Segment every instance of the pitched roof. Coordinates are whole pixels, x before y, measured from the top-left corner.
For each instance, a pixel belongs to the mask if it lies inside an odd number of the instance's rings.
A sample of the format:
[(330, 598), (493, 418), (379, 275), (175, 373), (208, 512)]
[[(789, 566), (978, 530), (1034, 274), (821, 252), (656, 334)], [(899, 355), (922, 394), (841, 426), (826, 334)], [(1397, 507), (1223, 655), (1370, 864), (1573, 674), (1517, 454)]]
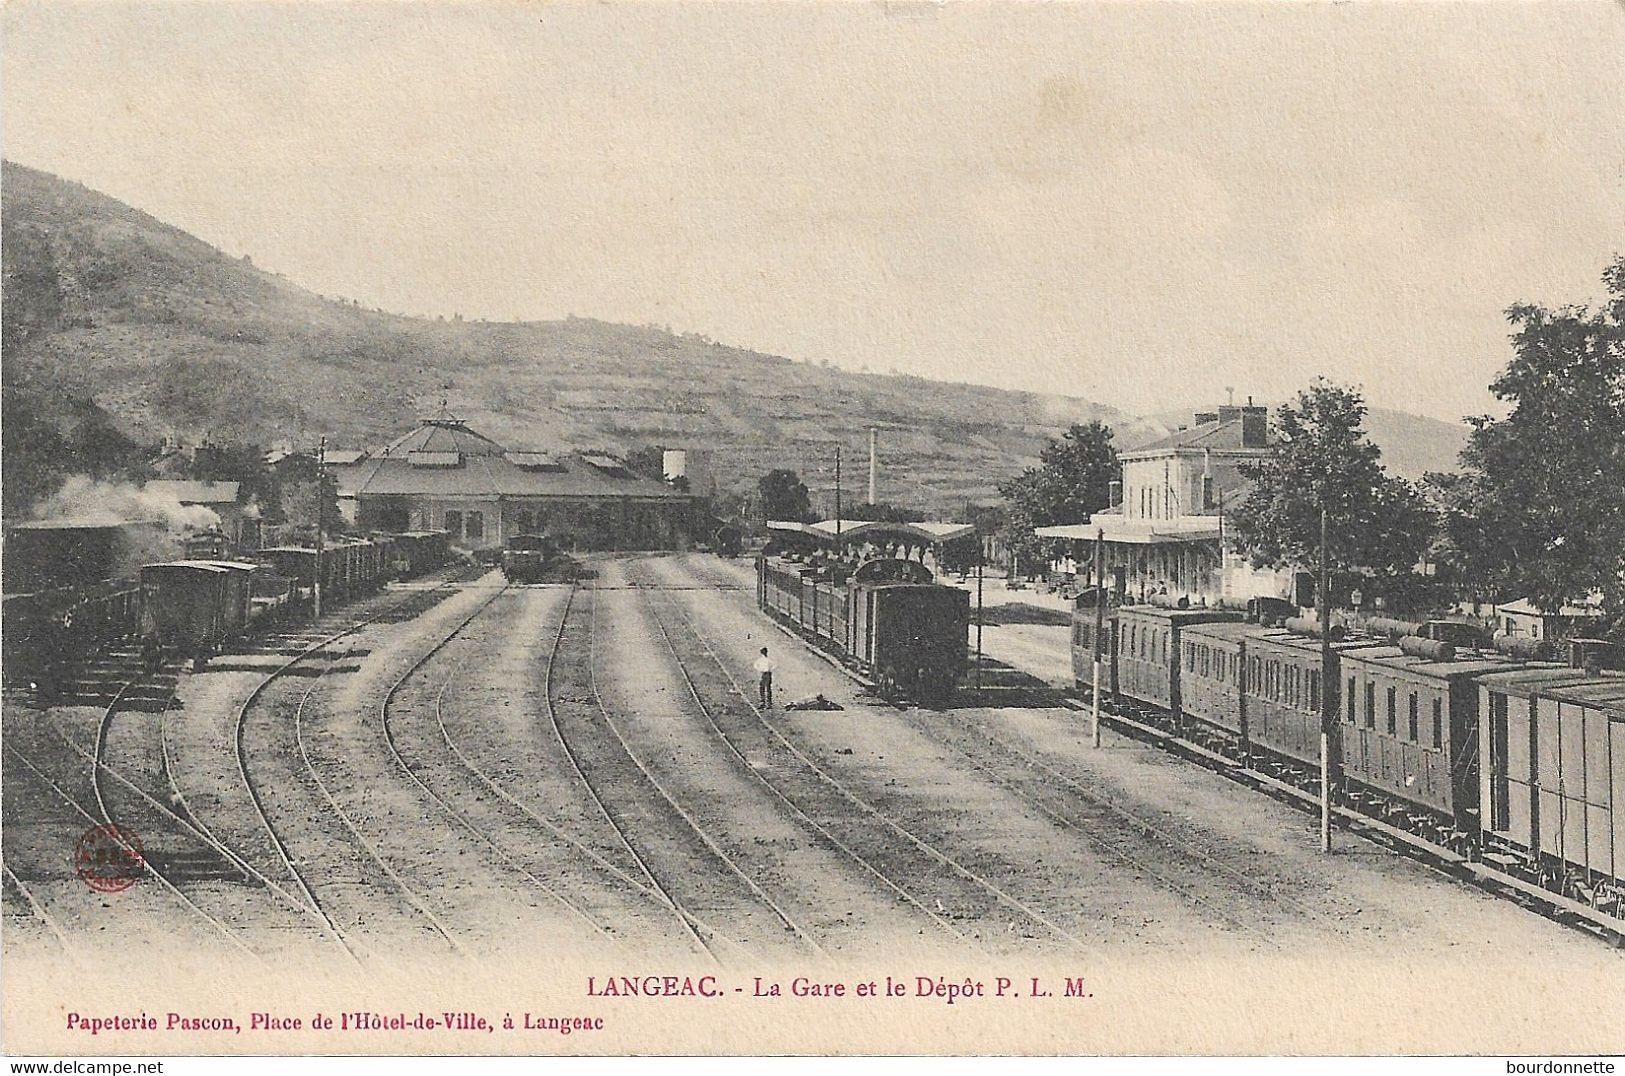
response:
[(1122, 453), (1123, 456), (1180, 449), (1241, 449), (1245, 447), (1243, 440), (1243, 422), (1240, 418), (1227, 421), (1215, 421), (1175, 431), (1162, 438), (1148, 444), (1137, 446)]
[(448, 417), (427, 420), (415, 429), (391, 442), (378, 455), (384, 458), (404, 458), (413, 453), (434, 452), (459, 452), (467, 456), (501, 456), (505, 450), (501, 445), (474, 431), (460, 420)]
[(551, 467), (530, 467), (516, 464), (505, 455), (480, 454), (462, 458), (460, 465), (423, 467), (408, 459), (375, 457), (349, 467), (334, 467), (341, 496), (470, 496), (493, 497), (554, 496), (593, 497), (629, 497), (641, 499), (683, 499), (689, 496), (664, 483), (622, 471), (613, 473), (589, 465), (579, 457), (553, 458)]

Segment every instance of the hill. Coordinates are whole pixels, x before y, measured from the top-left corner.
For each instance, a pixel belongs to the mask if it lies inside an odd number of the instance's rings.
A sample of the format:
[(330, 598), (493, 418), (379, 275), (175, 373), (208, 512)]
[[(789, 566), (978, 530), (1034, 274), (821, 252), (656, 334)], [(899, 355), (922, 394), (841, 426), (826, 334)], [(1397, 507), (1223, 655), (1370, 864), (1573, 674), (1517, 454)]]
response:
[(1077, 421), (1100, 418), (1137, 437), (1144, 425), (1110, 408), (1079, 399), (843, 371), (719, 344), (703, 337), (585, 319), (530, 323), (427, 320), (371, 310), (313, 293), (79, 184), (7, 162), (4, 166), (5, 373), (11, 410), (48, 415), (62, 410), (53, 400), (105, 415), (126, 436), (142, 442), (168, 436), (308, 444), (324, 433), (337, 444), (361, 446), (389, 438), (435, 407), (448, 386), (453, 409), (496, 439), (516, 446), (623, 451), (646, 444), (711, 448), (722, 487), (743, 490), (774, 465), (795, 468), (818, 493), (833, 490), (834, 447), (845, 446), (849, 490), (862, 481), (870, 425), (881, 429), (884, 498), (948, 513), (995, 494), (996, 482), (1033, 462), (1044, 442)]
[[(1072, 423), (1097, 418), (1112, 425), (1122, 446), (1148, 442), (1168, 427), (1091, 401), (900, 376), (862, 374), (731, 347), (697, 335), (585, 319), (524, 323), (431, 320), (366, 309), (346, 300), (320, 296), (82, 185), (8, 162), (3, 165), (5, 441), (7, 513), (20, 511), (68, 473), (115, 471), (135, 447), (169, 436), (264, 443), (373, 445), (400, 433), (449, 394), (452, 408), (478, 428), (514, 447), (627, 451), (644, 444), (709, 448), (721, 488), (744, 492), (772, 466), (795, 468), (828, 508), (836, 445), (846, 451), (848, 490), (859, 491), (866, 476), (867, 429), (881, 429), (882, 499), (945, 515), (961, 515), (965, 502), (995, 499), (997, 483), (1035, 462), (1042, 445)], [(1392, 463), (1416, 449), (1428, 468), (1451, 464), (1429, 445), (1444, 440), (1426, 419), (1398, 415), (1381, 429), (1374, 414), (1373, 429)]]
[[(1416, 481), (1429, 471), (1447, 472), (1457, 470), (1459, 454), (1467, 439), (1468, 427), (1461, 423), (1450, 423), (1427, 417), (1373, 406), (1368, 412), (1365, 425), (1369, 437), (1382, 450), (1382, 462), (1390, 473)], [(1145, 420), (1147, 424), (1155, 427), (1161, 436), (1193, 421), (1193, 415), (1184, 411), (1160, 413)], [(1211, 411), (1218, 409), (1216, 403), (1204, 409)]]

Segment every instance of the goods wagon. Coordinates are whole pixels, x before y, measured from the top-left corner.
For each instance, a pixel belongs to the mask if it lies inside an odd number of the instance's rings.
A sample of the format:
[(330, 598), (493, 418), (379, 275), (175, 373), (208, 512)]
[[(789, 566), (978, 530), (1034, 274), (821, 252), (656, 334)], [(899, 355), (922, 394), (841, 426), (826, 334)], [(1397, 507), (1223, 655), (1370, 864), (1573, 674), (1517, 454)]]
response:
[(1483, 760), (1479, 777), (1482, 841), (1490, 859), (1577, 899), (1621, 914), (1621, 889), (1625, 882), (1625, 674), (1552, 667), (1493, 673), (1477, 681), (1479, 734)]
[(929, 705), (946, 704), (966, 670), (970, 596), (964, 591), (936, 584), (929, 569), (917, 562), (895, 558), (874, 558), (848, 574), (843, 566), (812, 567), (763, 555), (758, 561), (758, 602), (763, 611), (794, 628), (815, 644), (872, 675), (883, 695), (906, 695)]
[(555, 543), (544, 535), (516, 535), (509, 537), (501, 553), (500, 564), (503, 574), (510, 582), (527, 583), (541, 582), (548, 570), (556, 564), (559, 557)]
[(177, 561), (144, 566), (141, 571), (142, 635), (200, 664), (243, 633), (249, 624), (255, 565), (231, 562), (197, 561)]

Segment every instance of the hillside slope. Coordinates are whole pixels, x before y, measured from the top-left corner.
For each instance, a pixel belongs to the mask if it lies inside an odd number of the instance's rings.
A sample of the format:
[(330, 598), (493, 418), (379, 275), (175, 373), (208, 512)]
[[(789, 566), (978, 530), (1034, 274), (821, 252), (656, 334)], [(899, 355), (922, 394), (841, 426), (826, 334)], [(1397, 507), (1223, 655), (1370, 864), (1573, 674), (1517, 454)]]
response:
[(1139, 421), (1087, 401), (902, 377), (859, 374), (720, 345), (703, 338), (584, 319), (538, 323), (441, 322), (388, 314), (317, 296), (106, 196), (26, 167), (4, 164), (5, 372), (9, 389), (38, 399), (84, 398), (112, 415), (129, 435), (308, 442), (325, 433), (341, 444), (369, 445), (404, 429), (448, 392), (454, 409), (501, 441), (541, 447), (625, 450), (647, 443), (711, 448), (722, 486), (742, 490), (773, 465), (795, 467), (817, 491), (833, 487), (834, 446), (846, 448), (849, 490), (860, 478), (870, 425), (882, 430), (885, 498), (945, 511), (993, 494), (997, 481), (1032, 463), (1043, 443), (1073, 422), (1101, 417), (1133, 439), (1147, 432)]
[[(321, 297), (82, 185), (8, 162), (3, 165), (4, 363), (7, 414), (29, 416), (31, 437), (7, 441), (8, 465), (44, 475), (76, 469), (73, 458), (23, 458), (45, 445), (59, 457), (132, 438), (149, 443), (161, 436), (307, 444), (326, 433), (335, 445), (370, 446), (401, 432), (448, 394), (454, 410), (501, 442), (557, 450), (597, 448), (620, 452), (645, 444), (710, 448), (721, 488), (742, 491), (775, 465), (797, 469), (826, 509), (832, 499), (835, 446), (845, 448), (847, 490), (863, 488), (868, 427), (882, 430), (882, 498), (942, 514), (960, 514), (966, 500), (992, 500), (998, 482), (1033, 463), (1044, 443), (1074, 422), (1098, 418), (1112, 425), (1122, 446), (1158, 437), (1167, 425), (1084, 400), (906, 377), (860, 374), (721, 345), (702, 337), (586, 319), (531, 323), (450, 322), (400, 316)], [(1420, 419), (1395, 425), (1390, 438), (1373, 418), (1373, 431), (1393, 462)], [(7, 510), (18, 510), (18, 485), (7, 481)], [(1454, 463), (1425, 448), (1426, 468)]]

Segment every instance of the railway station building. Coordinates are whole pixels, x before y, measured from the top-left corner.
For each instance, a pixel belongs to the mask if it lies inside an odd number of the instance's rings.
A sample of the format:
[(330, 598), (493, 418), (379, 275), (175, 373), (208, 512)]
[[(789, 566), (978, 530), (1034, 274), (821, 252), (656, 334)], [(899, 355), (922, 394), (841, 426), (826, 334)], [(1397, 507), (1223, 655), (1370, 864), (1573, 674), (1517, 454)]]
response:
[(1269, 455), (1268, 408), (1249, 404), (1195, 414), (1195, 423), (1157, 441), (1120, 454), (1124, 472), (1117, 504), (1092, 516), (1088, 523), (1037, 529), (1039, 537), (1067, 539), (1080, 583), (1092, 573), (1095, 537), (1103, 536), (1104, 581), (1133, 602), (1159, 593), (1197, 605), (1240, 604), (1255, 596), (1294, 599), (1294, 573), (1254, 569), (1242, 556), (1225, 549), (1225, 512), (1243, 501), (1250, 486), (1241, 467)]
[(387, 531), (446, 530), (453, 545), (472, 550), (500, 548), (511, 535), (546, 533), (570, 549), (680, 549), (689, 542), (697, 517), (696, 498), (664, 482), (635, 475), (617, 458), (601, 455), (512, 450), (473, 430), (463, 420), (444, 414), (423, 421), (419, 426), (378, 450), (328, 452), (328, 471), (336, 477), (340, 512), (361, 529)]

